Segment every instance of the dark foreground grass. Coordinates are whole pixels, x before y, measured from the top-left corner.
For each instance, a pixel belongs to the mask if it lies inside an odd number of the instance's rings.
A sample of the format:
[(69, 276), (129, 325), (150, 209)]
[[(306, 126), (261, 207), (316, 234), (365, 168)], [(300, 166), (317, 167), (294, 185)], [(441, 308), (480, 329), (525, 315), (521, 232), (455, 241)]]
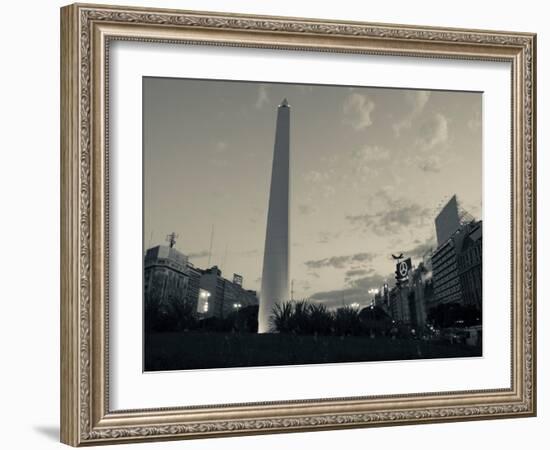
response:
[(481, 348), (435, 341), (411, 340), (346, 336), (302, 336), (279, 334), (248, 334), (176, 332), (172, 333), (151, 333), (145, 335), (145, 371), (219, 368), (308, 364), (421, 359), (481, 356)]

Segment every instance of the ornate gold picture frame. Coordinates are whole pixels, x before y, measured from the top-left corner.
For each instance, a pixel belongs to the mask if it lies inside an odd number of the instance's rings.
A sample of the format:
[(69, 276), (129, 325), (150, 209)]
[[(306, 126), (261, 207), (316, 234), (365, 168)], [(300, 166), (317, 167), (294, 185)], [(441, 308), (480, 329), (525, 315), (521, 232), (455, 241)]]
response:
[[(407, 26), (308, 19), (75, 4), (61, 9), (61, 404), (61, 441), (72, 446), (286, 432), (295, 432), (359, 427), (534, 416), (536, 412), (536, 153), (536, 35), (528, 33)], [(443, 392), (410, 393), (395, 395), (297, 400), (212, 405), (130, 410), (112, 410), (109, 399), (109, 195), (109, 49), (114, 41), (129, 41), (267, 49), (274, 52), (281, 50), (344, 53), (458, 60), (508, 62), (511, 67), (511, 150), (503, 158), (511, 156), (511, 329), (510, 386), (506, 388)]]

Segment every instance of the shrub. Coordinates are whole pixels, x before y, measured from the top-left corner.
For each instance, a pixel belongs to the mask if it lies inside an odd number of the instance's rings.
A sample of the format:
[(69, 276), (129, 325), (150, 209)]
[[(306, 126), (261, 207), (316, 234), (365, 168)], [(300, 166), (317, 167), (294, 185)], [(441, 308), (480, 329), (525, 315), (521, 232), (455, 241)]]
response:
[(361, 335), (361, 322), (359, 316), (359, 311), (355, 308), (348, 306), (343, 306), (345, 307), (338, 308), (335, 314), (334, 319), (334, 325), (335, 333), (340, 336), (351, 335)]
[(359, 310), (348, 306), (339, 309), (333, 313), (323, 304), (314, 304), (304, 300), (298, 301), (290, 301), (275, 305), (270, 321), (272, 332), (284, 333), (302, 335), (336, 335), (340, 336), (349, 335), (361, 335), (364, 330), (359, 314)]

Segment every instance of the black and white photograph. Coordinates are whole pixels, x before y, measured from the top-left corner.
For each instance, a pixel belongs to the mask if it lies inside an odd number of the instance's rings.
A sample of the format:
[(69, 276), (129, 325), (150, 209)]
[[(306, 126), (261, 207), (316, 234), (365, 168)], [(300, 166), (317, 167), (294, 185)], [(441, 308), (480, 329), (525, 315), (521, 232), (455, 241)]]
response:
[(482, 93), (392, 88), (143, 77), (143, 213), (144, 371), (154, 371), (401, 360), (482, 356)]

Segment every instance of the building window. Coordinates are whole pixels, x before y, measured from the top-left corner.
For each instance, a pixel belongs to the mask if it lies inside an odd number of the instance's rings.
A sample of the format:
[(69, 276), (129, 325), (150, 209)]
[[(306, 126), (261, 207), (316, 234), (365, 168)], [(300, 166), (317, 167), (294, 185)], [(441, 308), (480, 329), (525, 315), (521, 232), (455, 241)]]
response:
[(209, 310), (209, 298), (211, 297), (211, 293), (208, 291), (203, 289), (199, 289), (199, 298), (197, 304), (197, 312), (202, 313), (207, 313)]

